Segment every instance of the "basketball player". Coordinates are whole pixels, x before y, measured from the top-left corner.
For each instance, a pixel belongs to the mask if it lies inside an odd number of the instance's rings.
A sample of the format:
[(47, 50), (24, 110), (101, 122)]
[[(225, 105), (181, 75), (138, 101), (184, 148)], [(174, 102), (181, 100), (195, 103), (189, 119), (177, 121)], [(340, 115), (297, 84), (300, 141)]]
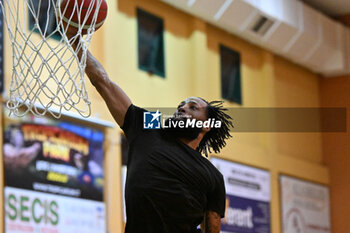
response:
[(207, 158), (203, 157), (201, 153), (206, 154), (212, 150), (217, 153), (226, 144), (225, 140), (230, 137), (229, 128), (232, 124), (228, 115), (223, 112), (222, 102), (218, 101), (209, 103), (202, 98), (191, 97), (181, 102), (172, 118), (166, 121), (176, 122), (185, 121), (190, 118), (201, 121), (209, 119), (214, 119), (222, 123), (220, 128), (203, 127), (199, 128), (175, 128), (154, 130), (143, 129), (143, 114), (146, 110), (133, 105), (130, 99), (120, 87), (111, 81), (101, 64), (88, 52), (86, 67), (86, 72), (91, 82), (103, 98), (115, 120), (125, 133), (129, 146), (128, 165), (125, 195), (127, 220), (125, 233), (187, 233), (202, 232), (197, 228), (200, 223), (202, 231), (206, 233), (219, 233), (221, 220), (225, 211), (225, 190), (223, 177)]

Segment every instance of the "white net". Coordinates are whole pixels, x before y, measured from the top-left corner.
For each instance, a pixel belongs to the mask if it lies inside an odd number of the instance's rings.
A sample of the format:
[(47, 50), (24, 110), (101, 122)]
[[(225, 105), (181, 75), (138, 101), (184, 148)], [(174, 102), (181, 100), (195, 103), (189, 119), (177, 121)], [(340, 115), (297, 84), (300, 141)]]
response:
[[(22, 116), (31, 111), (34, 115), (41, 116), (50, 113), (57, 118), (61, 117), (62, 110), (70, 111), (74, 110), (84, 117), (90, 116), (90, 105), (84, 79), (87, 49), (91, 41), (100, 7), (103, 0), (1, 0), (0, 1), (12, 49), (12, 60), (13, 66), (7, 106), (14, 115)], [(68, 38), (66, 34), (70, 24), (76, 26), (77, 33)], [(80, 60), (78, 56), (77, 51), (82, 51)], [(74, 43), (76, 45), (75, 49), (70, 45)], [(68, 4), (61, 5), (63, 1)], [(85, 35), (80, 32), (84, 31)]]

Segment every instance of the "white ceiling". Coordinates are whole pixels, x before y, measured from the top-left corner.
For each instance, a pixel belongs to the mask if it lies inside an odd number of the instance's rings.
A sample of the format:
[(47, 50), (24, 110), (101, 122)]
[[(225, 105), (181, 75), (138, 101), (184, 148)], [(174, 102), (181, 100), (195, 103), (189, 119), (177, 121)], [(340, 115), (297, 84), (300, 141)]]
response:
[(350, 0), (303, 0), (303, 2), (311, 6), (316, 9), (321, 11), (328, 15), (333, 17), (348, 14), (350, 14)]
[[(284, 57), (313, 71), (328, 76), (336, 76), (350, 74), (350, 29), (315, 10), (311, 6), (306, 6), (305, 1), (314, 2), (319, 1), (325, 3), (329, 2), (324, 8), (329, 10), (331, 5), (336, 1), (340, 1), (341, 9), (348, 5), (350, 9), (350, 0), (305, 0), (301, 3), (302, 0), (160, 0), (205, 20), (220, 28), (225, 30)], [(264, 18), (271, 23), (266, 32), (253, 31), (253, 28)], [(331, 15), (341, 14), (338, 12), (332, 11)]]

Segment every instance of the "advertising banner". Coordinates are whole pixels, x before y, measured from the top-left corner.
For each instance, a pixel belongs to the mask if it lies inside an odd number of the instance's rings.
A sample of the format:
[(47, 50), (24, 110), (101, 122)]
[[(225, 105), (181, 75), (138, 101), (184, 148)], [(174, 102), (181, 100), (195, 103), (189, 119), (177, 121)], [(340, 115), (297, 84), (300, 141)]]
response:
[(280, 177), (282, 216), (283, 233), (293, 233), (297, 232), (306, 233), (331, 233), (329, 198), (329, 191), (328, 187), (314, 183), (282, 175)]
[(224, 176), (226, 192), (226, 207), (225, 218), (222, 219), (221, 226), (221, 233), (270, 233), (270, 175), (268, 171), (220, 159), (214, 157), (210, 160)]
[(105, 233), (105, 207), (103, 202), (87, 200), (55, 195), (9, 187), (5, 187), (5, 232), (18, 233), (32, 232), (49, 233), (85, 233), (89, 232), (98, 233)]
[[(3, 148), (5, 179), (5, 204), (6, 208), (5, 219), (6, 233), (25, 232), (82, 232), (87, 233), (104, 232), (105, 226), (105, 212), (103, 199), (104, 183), (104, 171), (103, 167), (104, 155), (103, 145), (104, 141), (104, 133), (98, 129), (71, 122), (43, 117), (39, 118), (29, 114), (22, 118), (10, 117), (4, 108), (3, 135)], [(83, 227), (78, 231), (76, 227), (84, 223), (88, 226), (92, 224), (97, 227), (101, 225), (100, 219), (103, 223), (102, 227), (97, 230), (91, 227)], [(67, 221), (72, 218), (71, 226)], [(65, 224), (69, 227), (64, 229)]]
[(103, 165), (103, 157), (104, 153), (103, 148), (104, 134), (99, 130), (62, 121), (44, 118), (37, 118), (31, 115), (23, 118), (10, 118), (5, 113), (4, 120), (4, 146), (3, 150), (4, 154), (5, 170), (5, 186), (13, 187), (62, 195), (82, 198), (99, 201), (103, 201), (103, 184), (104, 180)]

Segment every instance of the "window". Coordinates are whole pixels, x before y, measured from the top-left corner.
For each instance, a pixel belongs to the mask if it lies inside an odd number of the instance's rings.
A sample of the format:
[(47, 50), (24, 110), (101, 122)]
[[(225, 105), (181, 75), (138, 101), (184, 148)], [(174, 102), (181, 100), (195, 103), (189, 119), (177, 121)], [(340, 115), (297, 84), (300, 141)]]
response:
[[(57, 27), (56, 17), (55, 12), (55, 5), (57, 0), (53, 1), (55, 2), (54, 4), (52, 0), (39, 1), (35, 0), (37, 1), (30, 1), (33, 3), (29, 5), (32, 10), (32, 11), (28, 10), (29, 20), (29, 28), (32, 29), (35, 27), (35, 20), (33, 16), (34, 13), (38, 19), (39, 23), (39, 27), (34, 30), (35, 31), (39, 33), (39, 28), (40, 28), (41, 33), (46, 37), (51, 37), (56, 39), (60, 39), (61, 35), (56, 31)], [(49, 15), (48, 13), (47, 15), (48, 11), (49, 9)]]
[(138, 63), (139, 69), (149, 72), (149, 73), (158, 75), (161, 77), (165, 77), (164, 47), (163, 32), (164, 28), (162, 19), (140, 9), (137, 9), (138, 35)]
[(221, 90), (222, 98), (228, 100), (235, 102), (242, 105), (241, 90), (241, 83), (240, 60), (240, 54), (233, 50), (222, 45), (220, 45), (221, 70)]

